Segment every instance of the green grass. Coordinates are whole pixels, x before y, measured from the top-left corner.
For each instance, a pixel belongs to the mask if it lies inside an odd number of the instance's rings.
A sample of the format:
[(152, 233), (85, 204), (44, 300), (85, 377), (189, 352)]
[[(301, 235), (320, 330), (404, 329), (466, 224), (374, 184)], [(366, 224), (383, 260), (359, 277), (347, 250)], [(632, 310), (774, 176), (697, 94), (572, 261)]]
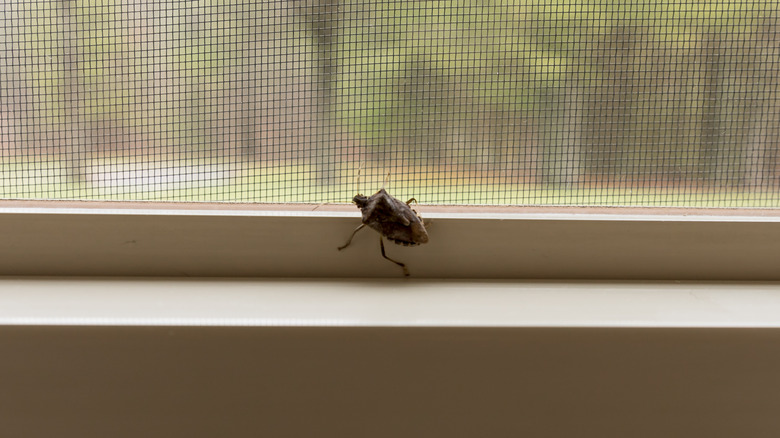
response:
[[(11, 161), (0, 164), (2, 179), (0, 199), (59, 199), (94, 200), (212, 202), (323, 203), (349, 202), (358, 191), (368, 195), (381, 187), (385, 178), (384, 169), (364, 170), (358, 183), (355, 163), (343, 163), (336, 171), (337, 179), (333, 185), (321, 185), (315, 177), (314, 169), (308, 166), (281, 165), (261, 167), (231, 165), (227, 163), (214, 163), (195, 166), (181, 162), (153, 163), (114, 159), (110, 160), (92, 160), (87, 172), (89, 176), (85, 182), (74, 183), (68, 177), (63, 163)], [(414, 197), (422, 204), (436, 204), (623, 206), (726, 207), (780, 207), (780, 191), (754, 192), (724, 189), (614, 188), (552, 188), (515, 182), (496, 175), (414, 168), (407, 175), (400, 169), (394, 170), (386, 187), (391, 194), (403, 200)]]

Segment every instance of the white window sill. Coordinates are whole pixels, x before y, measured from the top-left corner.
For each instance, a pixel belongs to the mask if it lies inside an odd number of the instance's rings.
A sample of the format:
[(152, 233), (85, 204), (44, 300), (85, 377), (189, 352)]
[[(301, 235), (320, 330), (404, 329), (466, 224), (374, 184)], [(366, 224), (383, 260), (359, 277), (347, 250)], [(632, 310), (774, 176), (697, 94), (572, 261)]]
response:
[[(97, 436), (202, 436), (205, 430), (235, 436), (547, 436), (559, 437), (778, 436), (776, 380), (780, 361), (780, 283), (759, 283), (746, 280), (779, 280), (780, 224), (774, 210), (747, 216), (727, 211), (646, 213), (628, 211), (538, 210), (441, 211), (421, 206), (424, 217), (433, 219), (430, 243), (416, 248), (388, 247), (388, 253), (408, 264), (413, 278), (402, 279), (400, 269), (380, 257), (376, 233), (366, 229), (343, 253), (336, 250), (360, 221), (355, 207), (232, 207), (107, 205), (85, 207), (58, 203), (56, 207), (17, 205), (0, 208), (0, 274), (15, 276), (0, 279), (0, 344), (4, 345), (0, 374), (10, 376), (0, 401), (9, 413), (2, 429), (9, 435), (83, 437), (86, 430)], [(57, 275), (70, 277), (19, 277), (27, 275)]]
[(780, 283), (618, 282), (553, 282), (395, 279), (311, 280), (280, 279), (82, 278), (0, 278), (0, 325), (222, 326), (395, 327), (667, 327), (780, 328)]
[[(380, 257), (378, 235), (368, 228), (358, 234), (349, 248), (337, 251), (360, 221), (357, 209), (347, 205), (327, 205), (175, 204), (88, 202), (5, 202), (0, 205), (0, 229), (4, 235), (0, 251), (0, 275), (152, 276), (342, 278), (401, 278), (401, 269)], [(780, 210), (524, 208), (442, 207), (420, 206), (424, 218), (431, 219), (429, 244), (410, 248), (388, 245), (387, 255), (407, 264), (413, 278), (653, 280), (780, 281), (777, 257), (780, 252)]]
[(382, 437), (523, 436), (570, 437), (775, 437), (779, 435), (777, 373), (780, 364), (780, 284), (633, 282), (548, 282), (393, 279), (308, 280), (254, 279), (0, 278), (0, 343), (3, 347), (0, 375), (9, 376), (0, 399), (6, 415), (2, 430), (9, 436), (264, 436)]

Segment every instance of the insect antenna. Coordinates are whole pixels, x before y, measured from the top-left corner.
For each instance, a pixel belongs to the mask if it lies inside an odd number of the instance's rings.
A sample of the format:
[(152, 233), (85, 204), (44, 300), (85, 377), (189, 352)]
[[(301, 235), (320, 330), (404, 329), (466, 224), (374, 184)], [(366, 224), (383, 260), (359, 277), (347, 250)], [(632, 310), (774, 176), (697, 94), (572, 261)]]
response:
[(385, 189), (385, 186), (389, 183), (390, 179), (391, 171), (388, 171), (388, 172), (385, 178), (381, 187), (381, 189)]
[(359, 194), (363, 193), (360, 190), (360, 180), (362, 171), (363, 163), (361, 162), (358, 168), (357, 174), (355, 180), (356, 191), (355, 193)]

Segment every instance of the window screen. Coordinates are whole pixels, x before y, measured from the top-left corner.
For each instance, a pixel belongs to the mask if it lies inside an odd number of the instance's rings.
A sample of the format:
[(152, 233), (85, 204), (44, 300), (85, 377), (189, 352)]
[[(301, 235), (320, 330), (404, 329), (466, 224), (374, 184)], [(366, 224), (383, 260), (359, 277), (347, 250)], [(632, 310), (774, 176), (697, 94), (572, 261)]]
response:
[(372, 193), (384, 184), (392, 194), (434, 204), (611, 205), (746, 207), (780, 207), (780, 41), (777, 0), (706, 1), (534, 0), (469, 1), (347, 0), (186, 1), (174, 0), (8, 0), (0, 3), (0, 198), (272, 202), (348, 202), (356, 192)]

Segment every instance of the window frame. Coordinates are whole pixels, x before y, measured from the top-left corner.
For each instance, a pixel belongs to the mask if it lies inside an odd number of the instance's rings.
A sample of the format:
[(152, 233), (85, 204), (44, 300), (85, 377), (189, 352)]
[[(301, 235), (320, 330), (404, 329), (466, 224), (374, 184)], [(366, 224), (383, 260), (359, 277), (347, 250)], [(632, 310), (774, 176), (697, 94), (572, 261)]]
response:
[[(743, 280), (779, 280), (773, 262), (780, 251), (780, 211), (666, 210), (561, 208), (418, 207), (423, 216), (432, 219), (429, 244), (414, 248), (388, 247), (388, 253), (407, 264), (413, 276), (405, 281), (398, 267), (380, 258), (374, 231), (363, 231), (343, 253), (336, 250), (360, 221), (356, 208), (346, 205), (167, 204), (107, 202), (7, 201), (0, 208), (4, 244), (0, 246), (0, 275), (84, 276), (80, 278), (0, 278), (0, 295), (11, 318), (0, 324), (0, 339), (8, 354), (0, 370), (16, 377), (0, 398), (15, 411), (5, 428), (78, 437), (85, 429), (114, 431), (143, 417), (150, 432), (220, 430), (251, 434), (261, 431), (315, 435), (325, 430), (402, 434), (411, 430), (483, 432), (488, 417), (493, 431), (600, 438), (606, 430), (651, 437), (670, 430), (696, 436), (750, 430), (770, 436), (780, 431), (772, 413), (778, 397), (771, 382), (776, 376), (780, 320), (766, 303), (775, 303), (780, 282), (758, 287), (753, 283), (646, 284), (648, 279)], [(513, 300), (486, 299), (482, 284), (495, 284)], [(536, 290), (526, 277), (546, 278), (553, 292)], [(490, 308), (509, 318), (507, 325), (491, 325)], [(295, 421), (301, 412), (317, 412), (321, 421)], [(260, 278), (236, 281), (235, 276), (269, 276), (273, 273), (291, 280)], [(394, 325), (387, 303), (407, 317)], [(335, 318), (348, 309), (362, 321)], [(283, 294), (292, 287), (302, 293), (297, 301)], [(474, 323), (475, 306), (482, 308), (484, 320)], [(598, 279), (632, 279), (626, 282), (580, 281)], [(299, 277), (348, 277), (344, 281)], [(404, 420), (387, 422), (387, 411)], [(167, 276), (151, 282), (136, 276)], [(190, 296), (190, 286), (198, 286), (199, 296)], [(448, 313), (462, 316), (442, 322)], [(333, 285), (349, 282), (348, 291)], [(56, 421), (36, 422), (43, 415)]]
[[(336, 251), (360, 222), (359, 210), (344, 204), (263, 204), (70, 201), (5, 201), (0, 204), (0, 229), (6, 230), (6, 244), (0, 250), (0, 275), (168, 276), (400, 278), (402, 270), (381, 258), (375, 231), (366, 230), (357, 235), (349, 249)], [(773, 261), (780, 250), (780, 209), (727, 209), (437, 206), (420, 205), (418, 210), (429, 223), (430, 243), (416, 247), (387, 246), (387, 254), (407, 264), (413, 278), (477, 278), (573, 280), (659, 280), (780, 281), (780, 272)]]

